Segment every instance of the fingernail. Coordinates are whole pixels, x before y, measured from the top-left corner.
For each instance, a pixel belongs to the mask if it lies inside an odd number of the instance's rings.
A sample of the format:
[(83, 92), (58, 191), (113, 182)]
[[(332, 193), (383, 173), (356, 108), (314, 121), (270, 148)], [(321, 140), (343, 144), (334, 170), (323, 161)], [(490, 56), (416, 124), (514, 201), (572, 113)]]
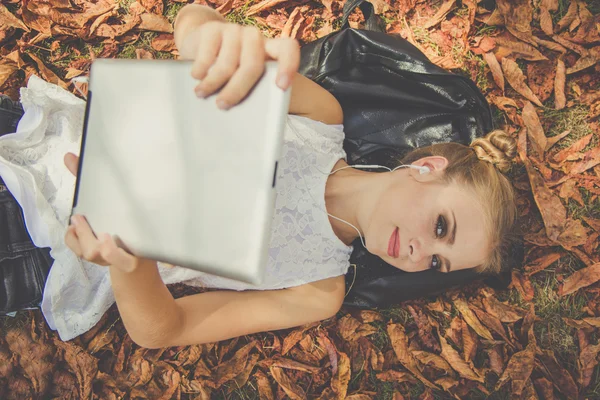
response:
[(74, 215), (72, 216), (71, 217), (71, 223), (75, 226), (77, 226), (78, 222), (76, 216)]
[(277, 79), (277, 83), (278, 87), (282, 89), (282, 90), (286, 90), (289, 84), (289, 80), (287, 76), (288, 75), (282, 75)]
[(195, 89), (196, 96), (199, 98), (205, 98), (206, 96), (204, 92), (202, 90), (198, 89), (196, 91)]
[(223, 100), (218, 100), (217, 103), (218, 108), (223, 109), (221, 110), (226, 110), (230, 108), (230, 107), (229, 103)]

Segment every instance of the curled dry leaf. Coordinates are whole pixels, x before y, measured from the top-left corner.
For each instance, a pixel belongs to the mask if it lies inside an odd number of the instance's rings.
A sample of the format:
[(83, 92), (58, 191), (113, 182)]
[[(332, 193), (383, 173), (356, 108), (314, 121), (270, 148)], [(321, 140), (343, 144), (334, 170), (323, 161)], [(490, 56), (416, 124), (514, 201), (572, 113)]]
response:
[(277, 5), (286, 1), (287, 0), (264, 0), (260, 2), (249, 7), (245, 15), (249, 17), (250, 16), (257, 14), (263, 11), (271, 8)]
[(558, 363), (552, 350), (538, 349), (537, 355), (541, 363), (548, 373), (552, 381), (557, 389), (570, 399), (577, 399), (579, 396), (579, 392), (576, 384), (569, 372), (566, 370)]
[(504, 369), (504, 360), (503, 353), (501, 349), (501, 345), (496, 344), (492, 347), (485, 350), (488, 355), (489, 360), (490, 364), (490, 369), (494, 372), (499, 376), (503, 373)]
[(435, 385), (422, 375), (416, 360), (408, 347), (408, 337), (407, 337), (403, 326), (399, 324), (387, 324), (387, 330), (393, 350), (400, 363), (422, 382), (427, 386), (434, 388), (438, 388)]
[(552, 253), (547, 253), (536, 259), (530, 262), (528, 262), (524, 269), (526, 276), (530, 276), (536, 273), (545, 269), (557, 261), (562, 257), (562, 253), (550, 252)]
[(463, 320), (462, 327), (463, 351), (463, 357), (465, 362), (473, 361), (477, 348), (478, 340), (476, 335), (472, 331), (469, 327), (467, 323)]
[(338, 368), (336, 374), (332, 378), (331, 385), (332, 391), (336, 394), (336, 398), (341, 399), (345, 399), (348, 389), (351, 374), (350, 365), (350, 361), (348, 357), (345, 353), (339, 353), (338, 364)]
[(430, 18), (428, 18), (422, 26), (423, 29), (428, 29), (440, 23), (456, 6), (456, 0), (446, 0), (441, 6), (438, 10), (435, 15)]
[(10, 27), (24, 30), (28, 32), (31, 30), (20, 20), (16, 17), (2, 4), (0, 4), (0, 26), (8, 28)]
[(590, 266), (579, 270), (575, 272), (567, 278), (564, 281), (560, 287), (558, 292), (560, 296), (564, 296), (574, 292), (580, 289), (580, 288), (588, 286), (600, 280), (600, 262)]
[(79, 394), (80, 398), (90, 398), (92, 394), (92, 383), (98, 371), (98, 360), (87, 353), (80, 347), (70, 342), (64, 342), (55, 337), (54, 338), (54, 345), (58, 348), (62, 349), (64, 353), (64, 359), (76, 378), (79, 386)]
[(600, 344), (595, 345), (588, 345), (581, 350), (579, 357), (579, 377), (578, 381), (581, 388), (585, 388), (590, 384), (595, 368), (598, 364), (597, 356), (600, 351)]
[(574, 21), (577, 16), (578, 10), (578, 6), (577, 1), (571, 1), (567, 12), (556, 25), (556, 31), (559, 32), (563, 30), (567, 27)]
[(18, 68), (16, 64), (11, 61), (4, 60), (0, 60), (0, 86), (2, 86), (5, 82), (12, 74), (18, 70)]
[(504, 92), (504, 76), (500, 65), (497, 60), (495, 56), (492, 52), (484, 53), (483, 56), (484, 59), (488, 65), (492, 73), (492, 77), (500, 89)]
[(571, 133), (571, 130), (567, 130), (557, 135), (550, 137), (548, 137), (546, 151), (547, 151), (552, 147), (558, 142)]
[(416, 359), (422, 364), (431, 366), (445, 372), (448, 375), (453, 376), (455, 373), (451, 366), (445, 359), (438, 355), (430, 352), (416, 350), (412, 352)]
[(552, 38), (561, 45), (570, 50), (581, 55), (581, 56), (585, 57), (589, 55), (589, 51), (583, 47), (572, 42), (558, 35), (554, 35)]
[(164, 5), (163, 0), (140, 0), (141, 5), (147, 10), (155, 14), (162, 15), (164, 11)]
[(141, 21), (138, 26), (138, 29), (166, 33), (173, 33), (173, 28), (171, 24), (164, 16), (151, 13), (145, 13), (140, 15)]
[(306, 395), (302, 388), (292, 381), (281, 368), (275, 367), (271, 367), (269, 368), (271, 375), (280, 386), (291, 399), (301, 400), (306, 398)]
[(550, 41), (544, 40), (534, 36), (534, 40), (540, 45), (545, 47), (551, 50), (562, 53), (563, 54), (567, 52), (567, 49), (560, 45), (560, 44)]
[(537, 105), (541, 107), (542, 104), (535, 94), (530, 89), (525, 82), (525, 77), (523, 73), (518, 66), (516, 62), (507, 58), (502, 58), (502, 68), (506, 79), (513, 89), (523, 96)]
[(577, 246), (585, 245), (588, 237), (588, 231), (582, 224), (580, 220), (575, 220), (569, 218), (566, 223), (563, 231), (558, 238), (558, 241), (565, 249), (570, 250)]
[(524, 301), (530, 301), (533, 299), (534, 293), (533, 287), (528, 277), (524, 276), (518, 270), (514, 270), (510, 273), (512, 273), (512, 278), (511, 285), (516, 288), (519, 293)]
[(600, 47), (593, 49), (594, 51), (590, 52), (590, 54), (580, 57), (574, 65), (566, 70), (566, 73), (569, 75), (574, 73), (579, 72), (596, 64), (600, 61)]
[(260, 371), (257, 371), (254, 375), (257, 385), (259, 394), (261, 399), (273, 400), (275, 399), (272, 390), (270, 383), (266, 375)]
[(441, 355), (461, 377), (474, 381), (484, 383), (484, 379), (474, 368), (470, 362), (466, 362), (461, 358), (459, 354), (446, 340), (440, 333), (439, 336), (442, 350)]
[(535, 109), (530, 102), (526, 102), (525, 106), (522, 113), (522, 118), (534, 148), (542, 161), (545, 156), (545, 150), (547, 146), (547, 140), (540, 121)]
[(500, 52), (505, 55), (512, 54), (515, 58), (519, 58), (524, 59), (530, 61), (545, 61), (549, 59), (533, 46), (523, 42), (514, 40), (509, 37), (497, 37), (496, 40), (497, 45), (501, 46), (507, 50)]
[(266, 364), (269, 366), (275, 366), (280, 368), (297, 370), (312, 373), (318, 372), (321, 368), (301, 363), (292, 359), (284, 358), (278, 358), (273, 359), (264, 361), (271, 361)]
[(239, 349), (231, 359), (218, 365), (214, 373), (214, 389), (218, 389), (220, 387), (226, 382), (233, 379), (241, 373), (242, 373), (247, 364), (250, 351), (256, 346), (256, 342), (252, 341)]
[(489, 340), (493, 340), (493, 337), (489, 330), (483, 326), (477, 317), (471, 309), (465, 299), (461, 297), (456, 297), (458, 298), (453, 299), (453, 303), (465, 320), (473, 329), (478, 335), (484, 338)]
[(530, 377), (534, 367), (536, 347), (534, 343), (529, 343), (524, 350), (514, 353), (509, 361), (505, 370), (499, 379), (496, 387), (496, 391), (510, 379), (512, 382), (512, 393), (516, 396), (520, 396), (526, 384)]
[(533, 8), (530, 1), (526, 0), (497, 0), (498, 9), (504, 16), (506, 28), (511, 34), (523, 41), (531, 44), (535, 46), (536, 44), (532, 38), (532, 32)]
[(523, 310), (510, 305), (505, 304), (501, 302), (494, 296), (490, 296), (483, 299), (483, 304), (486, 311), (497, 318), (502, 322), (506, 322), (511, 323), (518, 321), (522, 319), (527, 312)]
[(593, 134), (589, 134), (579, 139), (570, 146), (562, 150), (555, 154), (552, 158), (555, 163), (561, 163), (568, 159), (571, 156), (581, 151), (588, 146), (591, 141), (593, 137)]
[(563, 109), (566, 105), (565, 87), (566, 79), (566, 68), (564, 63), (560, 57), (557, 61), (556, 73), (554, 86), (555, 100), (555, 109), (558, 110)]

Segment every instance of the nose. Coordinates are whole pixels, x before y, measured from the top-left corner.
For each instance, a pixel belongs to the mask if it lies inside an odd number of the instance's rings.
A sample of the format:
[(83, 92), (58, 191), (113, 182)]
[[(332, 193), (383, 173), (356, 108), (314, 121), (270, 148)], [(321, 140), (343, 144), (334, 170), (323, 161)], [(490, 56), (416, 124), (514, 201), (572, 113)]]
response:
[(422, 261), (425, 256), (425, 253), (423, 247), (424, 247), (422, 242), (418, 239), (411, 239), (409, 242), (409, 259), (414, 263), (418, 263)]

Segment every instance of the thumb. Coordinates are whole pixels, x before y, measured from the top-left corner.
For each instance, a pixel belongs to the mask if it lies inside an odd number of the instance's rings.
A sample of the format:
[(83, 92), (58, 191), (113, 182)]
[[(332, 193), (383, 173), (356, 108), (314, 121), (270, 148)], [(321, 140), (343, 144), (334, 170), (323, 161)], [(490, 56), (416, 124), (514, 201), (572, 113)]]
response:
[(289, 38), (276, 38), (274, 39), (266, 39), (265, 44), (265, 51), (269, 59), (278, 61), (278, 72), (276, 81), (279, 87), (284, 90), (288, 88), (291, 84), (296, 72), (298, 71), (300, 63), (300, 50), (298, 42), (296, 40)]
[(75, 176), (77, 176), (79, 160), (79, 157), (72, 153), (67, 153), (64, 157), (64, 163), (68, 170)]

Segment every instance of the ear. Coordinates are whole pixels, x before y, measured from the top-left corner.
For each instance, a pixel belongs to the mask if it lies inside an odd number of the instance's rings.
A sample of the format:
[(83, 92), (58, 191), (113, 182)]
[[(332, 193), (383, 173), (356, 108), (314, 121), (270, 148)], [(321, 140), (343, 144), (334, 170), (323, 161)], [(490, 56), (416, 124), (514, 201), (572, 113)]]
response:
[(410, 173), (417, 181), (422, 182), (427, 182), (432, 181), (438, 179), (440, 175), (444, 172), (448, 165), (448, 161), (447, 158), (440, 156), (428, 156), (412, 162), (412, 165), (421, 166), (425, 166), (431, 171), (427, 174), (420, 174), (418, 170), (414, 169), (410, 169)]

